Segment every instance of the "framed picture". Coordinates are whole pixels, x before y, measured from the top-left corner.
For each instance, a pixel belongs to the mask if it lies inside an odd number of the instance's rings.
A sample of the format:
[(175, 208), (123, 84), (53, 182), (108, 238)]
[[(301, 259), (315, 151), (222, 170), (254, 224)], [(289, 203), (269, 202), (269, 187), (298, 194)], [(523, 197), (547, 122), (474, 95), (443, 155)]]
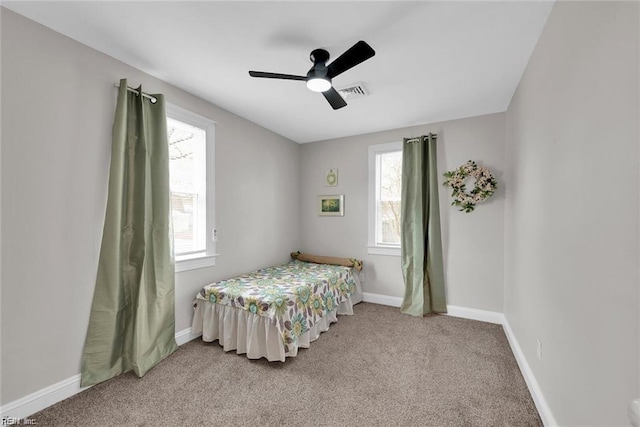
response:
[(344, 195), (322, 195), (318, 197), (318, 215), (323, 216), (344, 216)]

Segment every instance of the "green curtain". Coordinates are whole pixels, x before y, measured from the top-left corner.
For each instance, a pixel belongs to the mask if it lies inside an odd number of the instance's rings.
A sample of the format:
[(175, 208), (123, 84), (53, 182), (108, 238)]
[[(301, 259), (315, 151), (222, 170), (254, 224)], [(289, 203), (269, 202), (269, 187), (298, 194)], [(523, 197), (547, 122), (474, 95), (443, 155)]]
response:
[(430, 134), (419, 138), (403, 139), (403, 150), (401, 208), (402, 227), (401, 234), (401, 260), (405, 286), (405, 292), (400, 312), (416, 316), (423, 316), (430, 313), (446, 313), (446, 308), (438, 195), (436, 141), (435, 135)]
[(127, 90), (127, 80), (123, 79), (120, 84), (113, 129), (110, 173), (106, 214), (96, 282), (88, 329), (82, 357), (81, 385), (86, 386), (98, 383), (130, 370), (141, 376), (178, 348), (175, 339), (175, 322), (174, 271), (170, 208), (169, 165), (165, 103), (163, 95), (153, 95), (158, 101), (154, 104), (142, 94), (142, 87), (137, 89), (140, 95)]

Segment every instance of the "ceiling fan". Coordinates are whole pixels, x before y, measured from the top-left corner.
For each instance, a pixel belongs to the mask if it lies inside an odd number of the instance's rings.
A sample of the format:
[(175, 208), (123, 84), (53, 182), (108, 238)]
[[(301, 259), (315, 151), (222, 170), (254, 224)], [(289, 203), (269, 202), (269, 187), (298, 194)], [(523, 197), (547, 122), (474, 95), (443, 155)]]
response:
[(374, 56), (375, 52), (365, 41), (359, 41), (327, 66), (326, 63), (329, 59), (329, 53), (323, 49), (315, 49), (310, 54), (310, 60), (314, 63), (313, 67), (309, 70), (306, 76), (302, 76), (258, 71), (249, 71), (249, 75), (253, 77), (306, 81), (307, 86), (310, 90), (322, 93), (334, 110), (341, 108), (347, 105), (344, 100), (332, 85), (331, 81), (335, 77)]

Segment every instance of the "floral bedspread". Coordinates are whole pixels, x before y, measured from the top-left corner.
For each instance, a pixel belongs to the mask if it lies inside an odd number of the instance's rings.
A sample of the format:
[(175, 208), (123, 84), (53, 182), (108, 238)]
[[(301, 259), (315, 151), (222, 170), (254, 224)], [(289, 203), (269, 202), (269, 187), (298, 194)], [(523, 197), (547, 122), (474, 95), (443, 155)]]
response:
[(204, 300), (214, 303), (243, 309), (255, 314), (267, 317), (277, 325), (286, 351), (290, 351), (287, 345), (296, 342), (298, 337), (306, 332), (328, 312), (333, 310), (355, 292), (356, 284), (350, 267), (310, 263), (294, 260), (286, 264), (262, 269), (245, 275), (207, 285), (198, 294), (197, 299)]

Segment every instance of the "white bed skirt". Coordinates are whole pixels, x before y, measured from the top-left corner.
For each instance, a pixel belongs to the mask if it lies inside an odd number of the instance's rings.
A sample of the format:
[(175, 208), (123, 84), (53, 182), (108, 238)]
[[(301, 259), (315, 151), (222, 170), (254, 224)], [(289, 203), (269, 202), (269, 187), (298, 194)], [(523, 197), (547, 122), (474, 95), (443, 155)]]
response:
[(331, 323), (337, 322), (337, 315), (353, 315), (352, 306), (362, 300), (362, 291), (358, 280), (356, 278), (356, 293), (337, 306), (333, 311), (329, 312), (305, 333), (298, 337), (297, 343), (288, 344), (289, 351), (285, 351), (281, 336), (276, 325), (269, 318), (255, 314), (243, 309), (239, 309), (202, 300), (197, 300), (192, 325), (192, 334), (202, 334), (202, 341), (211, 342), (218, 340), (225, 352), (235, 350), (239, 354), (245, 354), (248, 359), (258, 359), (263, 357), (270, 361), (285, 361), (286, 357), (296, 357), (299, 348), (309, 348), (310, 344), (318, 338), (321, 332), (327, 331)]

